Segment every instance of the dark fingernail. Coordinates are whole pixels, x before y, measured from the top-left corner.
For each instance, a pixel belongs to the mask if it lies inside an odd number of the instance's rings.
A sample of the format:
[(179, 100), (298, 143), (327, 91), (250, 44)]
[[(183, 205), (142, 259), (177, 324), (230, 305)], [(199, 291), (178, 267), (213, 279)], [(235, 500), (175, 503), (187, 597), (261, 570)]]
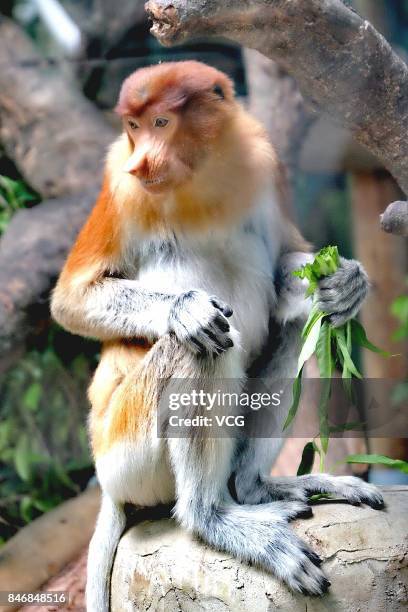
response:
[(217, 318), (215, 321), (216, 324), (222, 332), (229, 332), (230, 330), (230, 326), (227, 322), (220, 318)]
[(233, 339), (228, 338), (226, 342), (226, 346), (229, 347), (229, 348), (234, 346), (234, 344), (232, 340)]
[(311, 507), (308, 507), (301, 511), (297, 514), (297, 518), (309, 518), (314, 515)]
[(304, 553), (314, 565), (320, 567), (322, 563), (322, 559), (315, 553), (309, 549), (304, 548), (303, 551)]
[(230, 307), (225, 307), (223, 310), (223, 314), (227, 317), (231, 317), (233, 313), (233, 309)]
[(331, 583), (328, 579), (324, 578), (322, 581), (321, 586), (323, 592), (326, 592), (331, 585)]

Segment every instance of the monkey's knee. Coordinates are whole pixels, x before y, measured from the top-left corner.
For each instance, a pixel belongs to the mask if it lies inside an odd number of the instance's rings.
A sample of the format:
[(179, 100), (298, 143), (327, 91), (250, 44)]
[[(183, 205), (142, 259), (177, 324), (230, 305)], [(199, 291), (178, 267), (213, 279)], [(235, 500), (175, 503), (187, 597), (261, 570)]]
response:
[(193, 352), (188, 345), (184, 343), (171, 333), (163, 335), (149, 352), (146, 358), (155, 371), (157, 376), (161, 378), (216, 378), (242, 378), (244, 374), (243, 355), (239, 340), (239, 333), (235, 330), (230, 330), (234, 345), (218, 355), (206, 353), (201, 354)]

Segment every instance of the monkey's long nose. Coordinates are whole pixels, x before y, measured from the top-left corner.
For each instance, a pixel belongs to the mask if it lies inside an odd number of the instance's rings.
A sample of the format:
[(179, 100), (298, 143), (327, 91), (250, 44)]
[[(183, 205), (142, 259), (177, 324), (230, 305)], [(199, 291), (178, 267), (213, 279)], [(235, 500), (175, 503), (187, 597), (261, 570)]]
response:
[(147, 153), (147, 147), (143, 147), (135, 150), (124, 165), (123, 170), (139, 178), (143, 178), (147, 176), (149, 172), (149, 165)]

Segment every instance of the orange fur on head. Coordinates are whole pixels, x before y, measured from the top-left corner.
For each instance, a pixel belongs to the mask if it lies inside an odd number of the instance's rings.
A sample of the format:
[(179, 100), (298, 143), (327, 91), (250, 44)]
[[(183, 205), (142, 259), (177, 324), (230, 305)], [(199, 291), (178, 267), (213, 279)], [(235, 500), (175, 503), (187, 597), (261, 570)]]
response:
[[(240, 220), (256, 202), (256, 196), (278, 172), (279, 163), (275, 152), (267, 139), (265, 131), (256, 120), (247, 114), (235, 100), (233, 85), (228, 77), (214, 68), (194, 61), (161, 64), (136, 71), (123, 84), (116, 111), (123, 117), (125, 133), (112, 148), (108, 160), (108, 169), (111, 176), (111, 190), (120, 204), (121, 215), (133, 220), (143, 233), (162, 232), (163, 228), (202, 231), (216, 227), (220, 229)], [(169, 118), (170, 126), (165, 130), (153, 130), (152, 123), (157, 115)], [(137, 161), (134, 176), (123, 172), (126, 163), (133, 155)], [(164, 177), (165, 181), (152, 194), (144, 184)], [(137, 129), (129, 128), (129, 120), (136, 123)]]
[(234, 88), (231, 80), (223, 73), (211, 67), (196, 61), (183, 61), (181, 62), (169, 62), (139, 69), (128, 77), (124, 82), (122, 86), (116, 110), (120, 116), (129, 115), (139, 116), (149, 108), (154, 112), (160, 113), (166, 110), (182, 110), (188, 103), (203, 97), (211, 97), (213, 100), (220, 95), (213, 90), (217, 87), (221, 89), (224, 99), (230, 100), (234, 99)]

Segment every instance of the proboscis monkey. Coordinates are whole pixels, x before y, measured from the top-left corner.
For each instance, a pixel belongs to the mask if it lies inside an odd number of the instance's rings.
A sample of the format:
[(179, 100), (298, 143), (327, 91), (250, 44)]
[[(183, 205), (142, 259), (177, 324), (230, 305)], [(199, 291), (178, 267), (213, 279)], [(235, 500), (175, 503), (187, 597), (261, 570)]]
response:
[[(203, 380), (208, 388), (216, 388), (218, 379), (234, 380), (241, 390), (247, 374), (274, 378), (294, 376), (301, 329), (312, 305), (302, 282), (290, 273), (311, 258), (300, 235), (280, 211), (281, 173), (277, 156), (263, 129), (235, 100), (231, 81), (220, 71), (195, 61), (162, 64), (136, 71), (124, 82), (116, 109), (123, 120), (123, 134), (110, 146), (101, 193), (68, 258), (53, 295), (52, 312), (56, 320), (71, 332), (103, 340), (103, 352), (89, 392), (92, 408), (88, 425), (98, 478), (103, 491), (101, 510), (89, 552), (87, 595), (88, 612), (109, 611), (109, 583), (114, 554), (125, 524), (124, 503), (148, 506), (175, 501), (174, 514), (180, 523), (211, 545), (271, 571), (295, 590), (320, 595), (330, 584), (321, 570), (319, 557), (291, 531), (287, 521), (308, 511), (308, 496), (318, 492), (336, 493), (353, 503), (383, 504), (380, 492), (357, 478), (320, 475), (273, 479), (268, 474), (280, 446), (279, 439), (195, 436), (158, 438), (156, 428), (157, 405), (171, 380)], [(356, 314), (367, 292), (367, 278), (359, 262), (342, 259), (338, 271), (319, 283), (320, 306), (338, 325)]]

